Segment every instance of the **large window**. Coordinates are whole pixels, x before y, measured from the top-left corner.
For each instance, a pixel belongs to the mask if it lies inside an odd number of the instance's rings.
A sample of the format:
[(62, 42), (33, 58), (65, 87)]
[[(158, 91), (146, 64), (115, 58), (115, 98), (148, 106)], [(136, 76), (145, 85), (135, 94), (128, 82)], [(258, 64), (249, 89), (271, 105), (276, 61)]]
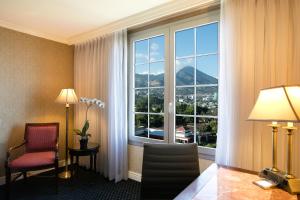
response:
[(129, 124), (130, 140), (145, 142), (182, 143), (197, 143), (200, 148), (212, 149), (216, 147), (218, 115), (218, 80), (219, 58), (219, 22), (218, 24), (219, 14), (217, 10), (203, 16), (195, 17), (178, 22), (131, 34), (129, 42), (130, 54), (130, 65), (129, 89), (130, 93), (129, 104), (129, 116), (130, 122)]

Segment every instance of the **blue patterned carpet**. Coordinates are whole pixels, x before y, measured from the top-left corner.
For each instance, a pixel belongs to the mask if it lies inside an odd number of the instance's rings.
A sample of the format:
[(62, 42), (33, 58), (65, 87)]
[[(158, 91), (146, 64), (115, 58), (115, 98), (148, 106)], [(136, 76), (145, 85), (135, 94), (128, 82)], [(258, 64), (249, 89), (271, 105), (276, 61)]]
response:
[[(58, 194), (56, 194), (55, 185), (55, 179), (52, 177), (44, 177), (48, 173), (34, 177), (30, 177), (26, 182), (23, 180), (18, 181), (12, 184), (11, 191), (11, 199), (14, 200), (135, 200), (139, 199), (140, 187), (140, 183), (132, 180), (122, 181), (117, 184), (111, 181), (109, 181), (102, 176), (85, 170), (84, 169), (80, 169), (78, 174), (78, 178), (74, 178), (73, 182), (69, 180), (67, 181), (60, 179), (59, 185), (59, 189)], [(4, 186), (0, 186), (0, 200), (4, 199)]]

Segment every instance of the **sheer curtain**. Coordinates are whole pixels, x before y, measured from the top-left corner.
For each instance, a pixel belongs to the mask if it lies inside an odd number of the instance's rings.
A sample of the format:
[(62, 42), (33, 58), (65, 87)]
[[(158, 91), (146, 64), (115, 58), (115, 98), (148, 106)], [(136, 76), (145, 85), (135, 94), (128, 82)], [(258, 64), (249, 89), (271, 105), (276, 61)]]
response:
[(109, 110), (108, 117), (108, 127), (109, 133), (108, 140), (109, 152), (108, 150), (109, 172), (109, 178), (118, 181), (123, 179), (127, 179), (128, 174), (127, 151), (128, 145), (127, 122), (128, 124), (127, 115), (127, 48), (127, 32), (125, 31), (114, 33), (113, 40), (112, 54), (109, 57), (109, 76), (108, 109)]
[[(97, 159), (98, 170), (111, 180), (119, 181), (123, 179), (127, 179), (128, 174), (127, 147), (127, 64), (127, 30), (116, 32), (87, 42), (75, 45), (74, 60), (75, 75), (74, 79), (76, 92), (79, 97), (97, 98), (105, 102), (105, 108), (101, 110), (94, 108), (89, 111), (88, 116), (90, 123), (91, 142), (95, 142), (100, 144), (100, 152)], [(85, 104), (77, 104), (75, 110), (75, 128), (81, 128), (85, 119)], [(87, 160), (82, 159), (82, 164), (88, 165)]]
[[(273, 86), (291, 84), (300, 84), (300, 0), (221, 0), (220, 45), (220, 69), (219, 92), (219, 113), (218, 136), (216, 155), (216, 162), (220, 164), (234, 166), (257, 171), (265, 167), (271, 166), (271, 129), (267, 127), (265, 122), (253, 122), (247, 121), (248, 116), (254, 104), (260, 89)], [(286, 154), (286, 132), (280, 129), (278, 141), (278, 168), (285, 170)], [(294, 135), (293, 173), (299, 177), (300, 175), (300, 143), (299, 130)]]

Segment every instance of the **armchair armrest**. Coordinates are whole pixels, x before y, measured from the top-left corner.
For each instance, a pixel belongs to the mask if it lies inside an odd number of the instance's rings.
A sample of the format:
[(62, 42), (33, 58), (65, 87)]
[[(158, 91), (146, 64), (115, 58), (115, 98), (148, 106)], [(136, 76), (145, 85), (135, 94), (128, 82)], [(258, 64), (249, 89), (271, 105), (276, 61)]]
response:
[(57, 140), (56, 146), (55, 159), (58, 160), (59, 158), (59, 152), (58, 154), (59, 150), (59, 145)]
[(6, 162), (8, 162), (10, 158), (11, 153), (12, 151), (17, 149), (26, 144), (26, 143), (25, 139), (22, 143), (16, 146), (10, 147), (8, 151), (7, 150)]

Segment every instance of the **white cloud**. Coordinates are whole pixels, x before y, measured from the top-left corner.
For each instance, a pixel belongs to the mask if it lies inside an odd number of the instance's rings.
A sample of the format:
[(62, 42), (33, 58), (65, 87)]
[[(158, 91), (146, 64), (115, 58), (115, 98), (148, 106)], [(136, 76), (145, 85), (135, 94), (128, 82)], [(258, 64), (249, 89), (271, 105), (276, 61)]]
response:
[(143, 53), (136, 53), (135, 55), (136, 59), (148, 60), (148, 55)]
[(152, 51), (158, 51), (159, 49), (159, 44), (158, 44), (154, 42), (150, 44), (152, 45), (150, 47)]
[(178, 59), (175, 61), (176, 65), (176, 72), (180, 71), (181, 69), (187, 66), (194, 66), (194, 59), (192, 58), (186, 58), (184, 59)]
[(150, 61), (155, 61), (159, 59), (164, 59), (160, 57), (163, 55), (161, 55), (162, 53), (160, 51), (161, 46), (157, 43), (153, 42), (152, 44), (151, 42), (150, 49)]

